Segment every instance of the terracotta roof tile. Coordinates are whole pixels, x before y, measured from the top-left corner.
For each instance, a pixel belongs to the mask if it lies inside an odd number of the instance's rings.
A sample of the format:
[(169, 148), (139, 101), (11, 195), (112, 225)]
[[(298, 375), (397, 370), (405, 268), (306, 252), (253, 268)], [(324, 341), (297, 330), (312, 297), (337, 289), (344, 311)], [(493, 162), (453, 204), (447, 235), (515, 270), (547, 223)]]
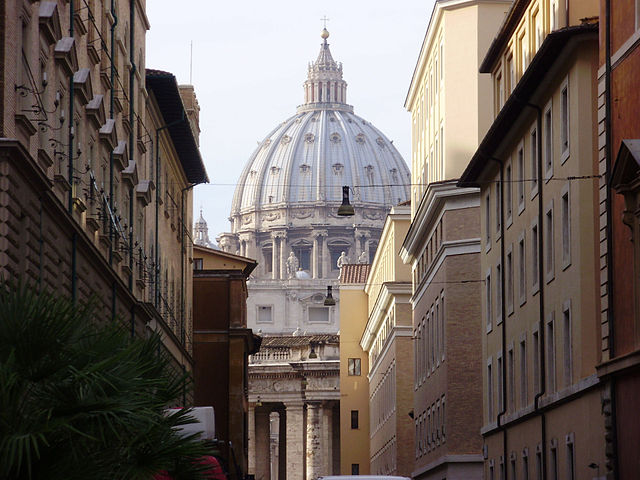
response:
[(338, 335), (322, 334), (315, 335), (285, 336), (266, 336), (262, 337), (262, 341), (261, 348), (295, 347), (301, 347), (310, 345), (311, 342), (318, 343), (335, 344), (339, 344), (339, 339)]
[(370, 264), (347, 264), (342, 267), (341, 271), (340, 282), (342, 284), (362, 284), (366, 283), (367, 279), (370, 269)]

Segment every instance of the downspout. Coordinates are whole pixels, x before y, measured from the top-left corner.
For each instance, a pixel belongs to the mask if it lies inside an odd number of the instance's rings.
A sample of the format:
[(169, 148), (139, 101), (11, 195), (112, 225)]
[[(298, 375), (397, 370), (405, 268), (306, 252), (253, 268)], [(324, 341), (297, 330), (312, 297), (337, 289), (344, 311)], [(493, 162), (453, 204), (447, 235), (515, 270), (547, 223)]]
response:
[[(129, 150), (131, 153), (131, 157), (133, 157), (134, 145), (134, 110), (135, 106), (134, 97), (135, 91), (134, 84), (136, 68), (134, 52), (134, 34), (135, 18), (134, 14), (135, 8), (135, 2), (130, 0), (130, 27), (129, 50), (129, 60), (131, 64), (129, 75), (129, 126), (130, 130), (129, 135)], [(134, 187), (131, 187), (129, 193), (130, 197), (129, 208), (129, 274), (128, 285), (131, 292), (133, 291), (133, 240), (134, 236), (133, 232), (134, 224)], [(132, 312), (132, 323), (134, 321)]]
[(507, 443), (507, 430), (503, 423), (503, 418), (507, 410), (507, 402), (506, 393), (507, 389), (506, 360), (506, 320), (505, 297), (505, 238), (504, 223), (505, 219), (504, 212), (504, 162), (500, 159), (493, 157), (489, 159), (499, 164), (500, 188), (500, 254), (501, 270), (500, 274), (501, 314), (501, 321), (502, 325), (501, 332), (501, 350), (503, 365), (500, 373), (502, 378), (502, 391), (500, 392), (502, 399), (502, 407), (500, 411), (497, 415), (497, 428), (503, 432), (503, 461), (504, 479), (508, 478), (508, 470), (506, 466), (508, 446)]
[(156, 191), (155, 214), (155, 243), (154, 278), (155, 290), (154, 301), (156, 308), (158, 307), (159, 297), (159, 291), (158, 278), (159, 274), (158, 263), (158, 248), (159, 236), (158, 232), (159, 222), (159, 200), (160, 196), (159, 192), (160, 184), (160, 178), (159, 171), (160, 159), (159, 155), (160, 147), (159, 136), (161, 131), (186, 120), (184, 109), (182, 109), (181, 118), (164, 125), (156, 129), (156, 157), (155, 161), (156, 165), (156, 186), (155, 193)]
[[(609, 358), (615, 358), (615, 338), (613, 285), (614, 281), (613, 270), (614, 262), (613, 255), (612, 198), (610, 184), (612, 165), (612, 125), (611, 78), (612, 74), (611, 53), (611, 0), (605, 0), (605, 176), (606, 194), (605, 198), (606, 222), (607, 266), (607, 311), (609, 347)], [(617, 429), (615, 377), (612, 376), (605, 388), (609, 389), (611, 423), (612, 434), (611, 438), (613, 455), (611, 462), (611, 468), (613, 472), (613, 478), (617, 480), (619, 477), (618, 458), (616, 454), (617, 450)]]
[[(111, 0), (111, 14), (114, 20), (111, 27), (110, 52), (110, 82), (111, 84), (110, 93), (109, 119), (113, 119), (114, 118), (115, 76), (114, 51), (115, 53), (115, 30), (118, 23), (118, 19), (115, 8), (115, 0)], [(113, 151), (110, 151), (109, 156), (109, 207), (112, 212), (113, 210), (113, 200), (114, 164)], [(113, 234), (113, 225), (111, 221), (109, 229), (109, 264), (112, 265), (113, 259), (113, 248), (112, 244)], [(113, 287), (115, 291), (115, 283)], [(115, 310), (113, 315), (115, 318)]]
[[(115, 42), (115, 29), (118, 23), (118, 19), (115, 8), (115, 0), (111, 0), (111, 14), (114, 20), (111, 27), (110, 52), (110, 80), (111, 84), (110, 93), (110, 101), (109, 118), (113, 119), (114, 115), (115, 77), (115, 66), (114, 62)], [(114, 166), (113, 149), (109, 154), (109, 209), (113, 213), (113, 196)], [(113, 262), (113, 221), (111, 221), (109, 228), (109, 265), (112, 266)], [(116, 280), (112, 281), (112, 322), (116, 317)]]
[(184, 200), (185, 193), (195, 187), (198, 183), (194, 183), (189, 185), (181, 190), (181, 224), (182, 222), (181, 231), (181, 340), (184, 347), (186, 342), (185, 321), (185, 296), (184, 292), (185, 288), (185, 257), (186, 253), (185, 248), (185, 234), (186, 226), (184, 220), (185, 217)]
[[(69, 78), (69, 106), (68, 159), (68, 179), (70, 187), (68, 193), (68, 212), (71, 217), (73, 216), (74, 178), (74, 149), (73, 145), (74, 135), (74, 75), (72, 72)], [(77, 233), (74, 228), (72, 236), (71, 281), (71, 293), (72, 303), (75, 304), (77, 299)], [(70, 18), (69, 35), (73, 40), (74, 36), (74, 0), (70, 0)]]

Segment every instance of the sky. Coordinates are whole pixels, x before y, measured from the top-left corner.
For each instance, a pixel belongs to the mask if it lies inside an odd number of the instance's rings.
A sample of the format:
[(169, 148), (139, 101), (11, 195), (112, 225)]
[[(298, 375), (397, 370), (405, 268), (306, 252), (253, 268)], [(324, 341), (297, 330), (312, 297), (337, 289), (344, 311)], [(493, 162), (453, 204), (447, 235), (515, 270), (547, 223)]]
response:
[(303, 102), (303, 89), (308, 63), (314, 61), (319, 51), (324, 16), (330, 36), (328, 40), (334, 60), (343, 63), (343, 75), (348, 84), (347, 102), (354, 106), (354, 112), (370, 122), (392, 140), (406, 161), (410, 165), (410, 117), (403, 105), (435, 0), (325, 0), (318, 2), (299, 0), (246, 1), (194, 0), (147, 0), (147, 13), (151, 26), (146, 39), (146, 67), (173, 72), (180, 84), (193, 83), (200, 106), (200, 150), (211, 182), (194, 188), (194, 219), (198, 218), (201, 207), (209, 228), (209, 237), (213, 242), (217, 234), (230, 230), (229, 217), (233, 192), (241, 172), (256, 147), (274, 127), (294, 114), (297, 106)]

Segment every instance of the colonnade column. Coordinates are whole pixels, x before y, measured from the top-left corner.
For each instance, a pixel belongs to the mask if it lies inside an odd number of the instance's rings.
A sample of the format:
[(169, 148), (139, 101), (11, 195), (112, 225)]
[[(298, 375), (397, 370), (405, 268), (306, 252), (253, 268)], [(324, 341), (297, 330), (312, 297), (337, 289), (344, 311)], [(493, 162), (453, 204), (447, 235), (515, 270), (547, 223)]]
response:
[(332, 475), (333, 471), (332, 467), (333, 463), (333, 438), (332, 434), (333, 418), (333, 411), (330, 404), (324, 404), (322, 410), (321, 416), (322, 426), (323, 452), (323, 468), (322, 475)]
[[(297, 403), (289, 403), (285, 404), (286, 412), (286, 455), (287, 475), (286, 480), (302, 480), (304, 475), (304, 421), (303, 402)], [(308, 476), (306, 480), (311, 480)]]
[(256, 443), (255, 418), (255, 407), (250, 403), (248, 410), (248, 473), (255, 474)]
[(321, 407), (318, 402), (309, 402), (307, 406), (306, 446), (306, 480), (314, 480), (323, 474), (323, 459), (322, 422), (320, 413)]
[(279, 232), (280, 242), (279, 256), (280, 258), (279, 265), (279, 278), (283, 280), (287, 280), (286, 265), (287, 254), (286, 243), (286, 232)]
[(322, 278), (329, 278), (331, 273), (331, 265), (330, 267), (331, 260), (327, 245), (328, 231), (324, 230), (324, 231), (319, 232), (320, 238), (319, 238), (321, 246), (320, 250), (321, 254), (321, 261), (320, 259), (322, 274)]
[(269, 411), (263, 408), (255, 411), (255, 465), (254, 470), (256, 478), (260, 478), (266, 480), (270, 480), (270, 432)]

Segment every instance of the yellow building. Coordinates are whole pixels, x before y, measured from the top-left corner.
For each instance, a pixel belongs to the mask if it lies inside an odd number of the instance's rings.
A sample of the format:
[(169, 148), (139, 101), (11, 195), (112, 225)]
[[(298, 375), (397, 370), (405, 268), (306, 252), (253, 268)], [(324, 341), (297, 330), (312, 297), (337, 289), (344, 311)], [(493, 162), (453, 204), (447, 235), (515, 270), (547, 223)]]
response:
[(405, 108), (411, 112), (412, 153), (411, 158), (412, 186), (411, 195), (413, 219), (428, 184), (435, 181), (458, 178), (490, 124), (491, 118), (487, 113), (491, 104), (491, 80), (478, 74), (479, 65), (512, 2), (511, 0), (474, 0), (470, 1), (450, 0), (436, 1), (405, 102)]
[(369, 455), (369, 383), (367, 373), (369, 369), (368, 356), (359, 343), (367, 321), (367, 298), (364, 288), (370, 268), (370, 264), (347, 264), (342, 267), (340, 275), (340, 417), (340, 472), (345, 475), (370, 474)]
[[(559, 9), (557, 1), (515, 1), (480, 70), (492, 76), (495, 119), (461, 178), (459, 185), (480, 187), (483, 294), (482, 301), (483, 381), (483, 423), (485, 478), (592, 478), (605, 463), (601, 390), (595, 367), (599, 363), (600, 303), (597, 153), (597, 110), (598, 28), (587, 20), (575, 25), (577, 19), (598, 15), (597, 1), (569, 1)], [(571, 20), (567, 29), (566, 12)]]
[(404, 264), (398, 255), (410, 224), (410, 207), (406, 205), (393, 207), (386, 219), (378, 248), (372, 264), (365, 288), (367, 299), (367, 321), (359, 343), (368, 356), (370, 453), (371, 474), (382, 474), (410, 476), (413, 469), (413, 446), (414, 438), (412, 413), (413, 409), (413, 347), (410, 297), (411, 293), (411, 271), (409, 266)]

